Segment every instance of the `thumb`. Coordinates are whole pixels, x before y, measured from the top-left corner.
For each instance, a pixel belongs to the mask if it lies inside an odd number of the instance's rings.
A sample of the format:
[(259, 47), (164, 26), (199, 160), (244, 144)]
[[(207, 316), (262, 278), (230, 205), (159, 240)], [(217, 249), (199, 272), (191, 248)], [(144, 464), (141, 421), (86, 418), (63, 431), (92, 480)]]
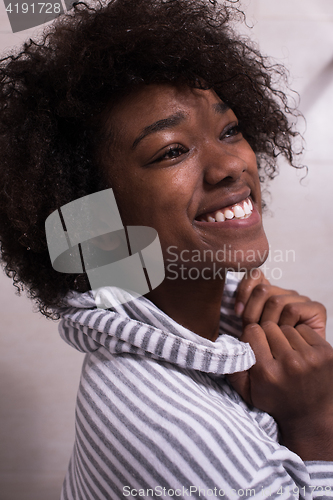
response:
[(241, 372), (237, 372), (232, 374), (228, 374), (227, 377), (228, 380), (231, 385), (236, 391), (248, 404), (253, 405), (252, 403), (250, 387), (250, 377), (248, 371)]
[(251, 270), (250, 274), (246, 272), (239, 284), (236, 295), (235, 306), (235, 311), (238, 316), (241, 316), (248, 301), (255, 287), (260, 284), (268, 284), (269, 286), (269, 281), (265, 277), (263, 273), (260, 269), (256, 268)]

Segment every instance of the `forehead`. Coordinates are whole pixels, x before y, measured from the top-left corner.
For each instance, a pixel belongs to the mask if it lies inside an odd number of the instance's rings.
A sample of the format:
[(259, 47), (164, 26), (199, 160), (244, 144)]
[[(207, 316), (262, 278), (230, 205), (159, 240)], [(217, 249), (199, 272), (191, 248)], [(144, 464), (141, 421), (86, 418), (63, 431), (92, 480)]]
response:
[(168, 84), (151, 84), (149, 85), (143, 85), (137, 88), (124, 97), (114, 106), (110, 115), (109, 122), (113, 131), (118, 131), (121, 135), (131, 133), (136, 133), (146, 127), (150, 124), (167, 117), (171, 115), (182, 115), (186, 117), (209, 113), (220, 113), (224, 111), (228, 108), (221, 100), (213, 90), (204, 90), (192, 88), (185, 86), (176, 86)]
[(178, 102), (181, 106), (197, 106), (200, 101), (213, 102), (217, 102), (220, 100), (216, 93), (212, 90), (205, 90), (189, 87), (185, 85), (174, 85), (166, 83), (157, 84), (141, 85), (133, 90), (116, 105), (115, 110), (123, 109), (129, 105), (139, 107), (143, 104), (147, 105), (148, 101), (152, 104), (147, 108), (151, 108), (157, 105), (162, 106), (166, 103), (174, 103), (176, 106)]

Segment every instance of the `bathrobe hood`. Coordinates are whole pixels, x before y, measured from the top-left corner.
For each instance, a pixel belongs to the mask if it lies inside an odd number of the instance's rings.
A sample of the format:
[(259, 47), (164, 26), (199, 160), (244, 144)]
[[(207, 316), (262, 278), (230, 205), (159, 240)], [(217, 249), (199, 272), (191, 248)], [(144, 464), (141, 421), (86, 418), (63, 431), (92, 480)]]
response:
[(66, 299), (68, 306), (60, 310), (61, 320), (59, 327), (61, 337), (71, 346), (84, 353), (91, 353), (100, 349), (105, 349), (115, 355), (133, 354), (153, 358), (173, 364), (183, 368), (196, 370), (211, 374), (220, 375), (247, 370), (255, 363), (255, 356), (249, 344), (239, 341), (237, 337), (241, 335), (241, 321), (234, 313), (235, 292), (239, 281), (233, 278), (227, 278), (222, 301), (219, 337), (213, 342), (198, 335), (174, 321), (144, 296), (136, 297), (130, 293), (115, 287), (107, 287), (81, 294), (72, 292)]

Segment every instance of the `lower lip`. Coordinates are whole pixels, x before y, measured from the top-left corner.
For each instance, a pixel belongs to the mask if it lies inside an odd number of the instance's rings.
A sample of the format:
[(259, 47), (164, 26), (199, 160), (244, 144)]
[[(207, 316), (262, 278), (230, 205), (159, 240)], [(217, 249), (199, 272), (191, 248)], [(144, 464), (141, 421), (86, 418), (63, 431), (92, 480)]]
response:
[(196, 226), (203, 229), (206, 228), (214, 228), (218, 229), (222, 228), (227, 229), (244, 229), (255, 225), (261, 222), (261, 217), (258, 211), (254, 205), (253, 210), (251, 214), (248, 218), (240, 219), (235, 218), (231, 219), (227, 219), (221, 222), (214, 222), (198, 221), (196, 220), (194, 221)]

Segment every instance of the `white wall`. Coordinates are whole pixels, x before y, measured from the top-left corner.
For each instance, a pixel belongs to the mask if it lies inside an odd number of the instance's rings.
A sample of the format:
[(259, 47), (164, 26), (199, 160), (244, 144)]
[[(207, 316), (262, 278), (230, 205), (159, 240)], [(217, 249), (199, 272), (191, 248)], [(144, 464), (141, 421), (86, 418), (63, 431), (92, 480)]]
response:
[[(272, 215), (265, 216), (265, 228), (272, 246), (271, 261), (267, 262), (268, 274), (282, 277), (277, 280), (272, 279), (277, 285), (294, 289), (326, 305), (328, 312), (328, 338), (333, 344), (333, 261), (332, 257), (333, 235), (332, 197), (333, 191), (333, 129), (332, 125), (333, 105), (333, 2), (329, 0), (252, 0), (247, 2), (248, 24), (253, 24), (252, 35), (259, 43), (262, 51), (289, 67), (291, 87), (299, 93), (301, 100), (300, 108), (303, 112), (306, 120), (306, 127), (300, 123), (306, 142), (306, 149), (301, 162), (308, 166), (308, 176), (301, 181), (305, 171), (296, 171), (284, 163), (280, 164), (280, 174), (270, 185), (271, 200), (269, 207)], [(287, 262), (286, 250), (294, 250), (295, 261), (290, 253)], [(273, 262), (278, 255), (282, 256), (284, 262)]]
[[(333, 244), (333, 221), (330, 197), (333, 184), (333, 140), (331, 118), (333, 114), (333, 72), (330, 63), (333, 59), (333, 1), (328, 0), (243, 0), (249, 23), (255, 23), (249, 35), (258, 40), (263, 51), (290, 67), (292, 87), (300, 93), (307, 122), (306, 138), (307, 150), (302, 161), (309, 166), (309, 175), (301, 183), (299, 174), (286, 165), (281, 165), (281, 175), (270, 185), (271, 197), (270, 209), (274, 216), (265, 217), (266, 228), (272, 247), (272, 257), (277, 256), (277, 250), (281, 250), (283, 262), (268, 262), (268, 274), (283, 275), (275, 282), (279, 285), (296, 289), (327, 306), (329, 314), (329, 338), (333, 343), (333, 261), (331, 257)], [(69, 347), (58, 337), (56, 324), (32, 312), (32, 304), (24, 297), (18, 298), (9, 280), (0, 274), (0, 343), (1, 370), (0, 383), (1, 406), (0, 413), (0, 500), (57, 500), (72, 446), (73, 436), (75, 395), (83, 356)], [(12, 35), (2, 0), (0, 0), (0, 50), (16, 45), (31, 35), (31, 30)], [(288, 263), (285, 250), (295, 250), (295, 263), (289, 255)]]
[(0, 282), (0, 413), (0, 500), (57, 500), (72, 447), (74, 436), (74, 417), (75, 401), (83, 355), (66, 345), (59, 337), (56, 323), (48, 321), (40, 315), (32, 312), (32, 303), (25, 298), (15, 296), (10, 280), (1, 275)]

